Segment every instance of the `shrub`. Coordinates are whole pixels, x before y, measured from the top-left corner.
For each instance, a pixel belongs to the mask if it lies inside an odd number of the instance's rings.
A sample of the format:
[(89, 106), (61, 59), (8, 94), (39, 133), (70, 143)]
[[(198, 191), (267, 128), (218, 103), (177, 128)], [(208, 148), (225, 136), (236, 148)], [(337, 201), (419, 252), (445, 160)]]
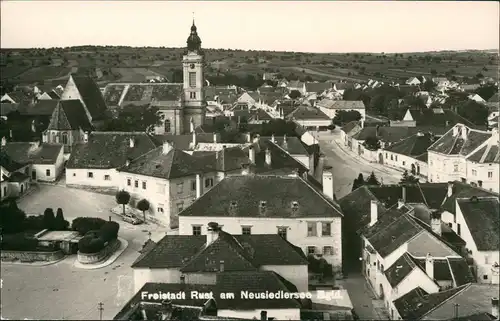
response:
[(46, 208), (45, 212), (44, 210), (43, 219), (44, 227), (50, 230), (53, 230), (55, 226), (55, 216), (54, 212), (52, 208)]
[(79, 218), (74, 219), (72, 223), (72, 230), (77, 231), (80, 235), (84, 235), (88, 232), (94, 230), (100, 230), (102, 226), (106, 223), (106, 221), (100, 218), (90, 217), (77, 217)]
[(111, 241), (112, 240), (117, 239), (118, 235), (119, 227), (119, 223), (111, 221), (108, 221), (101, 227), (100, 232), (100, 236), (103, 240), (107, 241)]
[(64, 218), (63, 212), (61, 208), (58, 208), (57, 210), (57, 214), (56, 214), (54, 226), (55, 230), (67, 230), (69, 226), (69, 222), (66, 220)]
[(78, 243), (78, 248), (81, 253), (90, 254), (96, 253), (102, 250), (105, 246), (105, 242), (104, 240), (100, 238), (96, 238), (88, 236), (84, 236)]
[(43, 215), (38, 215), (36, 216), (28, 216), (24, 222), (24, 230), (39, 231), (45, 229), (44, 221), (43, 219)]
[(2, 237), (1, 248), (2, 250), (25, 251), (33, 251), (37, 250), (38, 244), (38, 240), (33, 238), (26, 237), (22, 232), (18, 234), (7, 234)]

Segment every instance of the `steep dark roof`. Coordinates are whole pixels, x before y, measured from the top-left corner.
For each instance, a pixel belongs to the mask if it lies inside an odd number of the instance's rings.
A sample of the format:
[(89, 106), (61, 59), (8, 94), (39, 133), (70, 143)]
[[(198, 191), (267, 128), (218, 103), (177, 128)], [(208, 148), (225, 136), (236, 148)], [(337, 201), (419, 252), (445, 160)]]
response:
[(4, 168), (6, 170), (10, 172), (13, 172), (25, 166), (25, 164), (22, 164), (13, 160), (6, 152), (3, 146), (0, 150), (0, 166)]
[(378, 137), (382, 141), (389, 143), (396, 143), (415, 134), (421, 130), (416, 127), (364, 127), (357, 133), (352, 137), (355, 139), (360, 141), (364, 141), (369, 137)]
[(242, 169), (245, 165), (246, 166), (250, 165), (249, 152), (239, 147), (233, 147), (229, 148), (225, 148), (219, 151), (207, 151), (209, 152), (201, 151), (197, 151), (193, 152), (192, 156), (200, 159), (200, 162), (203, 162), (207, 164), (213, 164), (215, 170), (225, 172)]
[(20, 105), (18, 110), (21, 115), (32, 116), (51, 116), (59, 101), (57, 100), (41, 100), (34, 104), (35, 105), (29, 104), (22, 104)]
[(54, 164), (63, 148), (63, 144), (51, 144), (45, 143), (41, 144), (35, 143), (11, 142), (2, 147), (7, 154), (14, 160), (19, 163), (24, 164), (30, 163), (35, 164)]
[(49, 130), (76, 130), (81, 129), (85, 131), (91, 130), (92, 126), (86, 114), (85, 109), (80, 100), (62, 100), (58, 102), (58, 103), (52, 114), (49, 126), (48, 127)]
[(329, 120), (330, 118), (318, 108), (306, 106), (300, 106), (296, 108), (296, 109), (286, 116), (287, 119), (304, 120), (308, 120), (312, 119), (317, 120)]
[(491, 314), (486, 312), (481, 312), (483, 313), (477, 313), (466, 316), (455, 318), (451, 318), (446, 321), (482, 321), (497, 320), (497, 318)]
[(22, 182), (30, 179), (30, 176), (27, 175), (23, 173), (18, 172), (14, 172), (8, 177), (8, 181), (11, 182)]
[[(298, 217), (342, 217), (340, 207), (335, 203), (329, 201), (299, 177), (289, 177), (251, 175), (247, 176), (235, 176), (227, 177), (182, 212), (180, 216), (216, 216), (255, 217), (281, 217), (285, 218)], [(262, 200), (266, 202), (265, 211), (260, 211), (260, 204)], [(292, 206), (293, 202), (298, 202), (298, 206), (295, 210)]]
[(361, 128), (360, 126), (360, 122), (358, 121), (352, 121), (346, 124), (342, 127), (342, 131), (344, 131), (344, 133), (349, 134), (353, 129), (357, 128)]
[(426, 153), (428, 148), (433, 142), (432, 137), (429, 133), (423, 134), (418, 133), (411, 136), (386, 148), (386, 150), (395, 153), (412, 157), (416, 157)]
[(260, 108), (255, 111), (251, 113), (250, 119), (258, 121), (269, 121), (273, 119), (267, 112)]
[[(460, 124), (454, 126), (459, 128), (458, 134), (454, 134), (454, 128), (453, 128), (431, 145), (428, 150), (434, 152), (451, 155), (460, 155), (467, 156), (477, 148), (491, 137), (491, 133), (484, 132), (470, 129)], [(467, 138), (464, 140), (460, 131), (464, 131), (465, 129), (467, 132)]]
[[(260, 151), (255, 146), (256, 150), (255, 164), (252, 164), (251, 167), (254, 173), (264, 173), (269, 174), (276, 170), (285, 175), (290, 174), (297, 170), (301, 173), (307, 172), (307, 168), (301, 163), (294, 158), (279, 145), (271, 142), (271, 141), (263, 140), (259, 141)], [(265, 159), (266, 149), (270, 150), (271, 158), (271, 165), (267, 164)]]
[(482, 197), (494, 197), (499, 198), (499, 194), (485, 190), (481, 188), (475, 187), (468, 184), (457, 181), (452, 182), (452, 193), (451, 197), (447, 197), (441, 207), (445, 210), (452, 214), (456, 214), (456, 199), (461, 198), (469, 198), (473, 196)]
[(179, 268), (183, 272), (217, 272), (220, 268), (220, 261), (224, 261), (224, 271), (254, 271), (264, 265), (307, 265), (307, 260), (293, 245), (276, 234), (268, 235), (233, 235), (220, 231), (216, 240), (206, 247), (206, 235), (197, 236), (191, 235), (167, 235), (142, 257), (134, 262), (132, 268)]
[(47, 94), (51, 97), (51, 99), (57, 100), (61, 98), (60, 97), (59, 94), (55, 91), (51, 90), (53, 91), (49, 91)]
[(500, 204), (497, 197), (480, 198), (476, 197), (472, 197), (468, 199), (457, 199), (457, 202), (472, 237), (479, 251), (499, 251), (500, 233), (500, 212), (499, 208)]
[(408, 253), (404, 253), (398, 260), (396, 260), (392, 266), (384, 272), (385, 275), (390, 285), (394, 288), (408, 275), (415, 269), (416, 265), (413, 260)]
[[(134, 132), (93, 132), (89, 136), (88, 143), (79, 144), (73, 151), (66, 167), (69, 168), (95, 168), (99, 169), (112, 168), (116, 168), (124, 165), (127, 159), (132, 160), (141, 156), (156, 148), (156, 146), (151, 139), (146, 133)], [(133, 139), (134, 146), (130, 148), (130, 140)]]
[[(445, 198), (447, 193), (447, 183), (418, 183), (420, 184), (409, 185), (405, 185), (406, 203), (415, 204), (421, 203), (428, 205), (429, 208), (434, 209), (439, 209)], [(403, 187), (399, 185), (383, 185), (379, 186), (369, 186), (370, 191), (376, 198), (382, 202), (388, 207), (390, 207), (397, 203), (399, 199), (403, 199)]]
[(329, 89), (333, 88), (333, 83), (331, 82), (306, 82), (305, 84), (306, 92), (309, 93), (319, 93)]
[[(349, 224), (357, 230), (367, 225), (370, 220), (371, 200), (378, 201), (377, 197), (373, 194), (367, 186), (362, 186), (339, 200), (339, 204), (344, 214), (344, 221)], [(381, 201), (377, 205), (378, 211), (378, 215), (382, 215), (386, 210)]]
[(85, 105), (93, 120), (97, 120), (102, 119), (105, 115), (107, 107), (101, 92), (99, 88), (93, 79), (87, 76), (79, 75), (71, 75), (72, 78)]
[(467, 158), (467, 160), (477, 163), (499, 163), (500, 161), (500, 150), (497, 142), (491, 142), (497, 144), (495, 145), (489, 143), (484, 146)]
[(494, 94), (488, 101), (489, 102), (499, 102), (500, 100), (499, 94), (498, 92)]
[(10, 112), (17, 111), (20, 105), (21, 104), (15, 103), (0, 103), (0, 116), (7, 116)]

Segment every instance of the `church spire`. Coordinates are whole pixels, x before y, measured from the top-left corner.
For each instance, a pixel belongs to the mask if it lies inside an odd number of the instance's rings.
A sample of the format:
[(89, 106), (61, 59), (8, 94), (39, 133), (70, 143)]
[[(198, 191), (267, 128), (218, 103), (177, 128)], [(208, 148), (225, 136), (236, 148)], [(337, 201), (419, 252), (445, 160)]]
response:
[(188, 51), (194, 51), (200, 53), (201, 53), (201, 40), (197, 33), (197, 28), (195, 24), (194, 13), (193, 11), (193, 21), (190, 34), (187, 40), (187, 47)]

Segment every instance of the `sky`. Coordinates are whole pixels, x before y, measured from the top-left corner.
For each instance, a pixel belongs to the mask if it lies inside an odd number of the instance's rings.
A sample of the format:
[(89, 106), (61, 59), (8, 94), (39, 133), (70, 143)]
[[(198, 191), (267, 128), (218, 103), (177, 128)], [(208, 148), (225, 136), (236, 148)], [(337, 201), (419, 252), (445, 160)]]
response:
[(103, 45), (185, 47), (194, 15), (199, 34), (204, 48), (228, 48), (233, 49), (313, 52), (403, 52), (476, 49), (499, 49), (499, 3), (495, 1), (447, 2), (429, 1), (307, 1), (191, 1), (83, 1), (1, 0), (0, 5), (1, 31), (0, 48), (31, 48), (64, 47), (82, 45)]

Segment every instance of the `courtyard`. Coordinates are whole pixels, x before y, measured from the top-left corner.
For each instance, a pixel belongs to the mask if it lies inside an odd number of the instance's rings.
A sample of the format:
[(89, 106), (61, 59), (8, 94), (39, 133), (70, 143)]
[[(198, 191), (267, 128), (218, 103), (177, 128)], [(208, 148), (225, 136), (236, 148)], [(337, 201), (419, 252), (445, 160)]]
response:
[(29, 215), (39, 215), (49, 206), (55, 210), (60, 206), (63, 210), (65, 219), (71, 222), (75, 218), (80, 216), (99, 217), (108, 221), (109, 217), (120, 223), (119, 236), (128, 241), (128, 247), (113, 264), (103, 268), (94, 270), (79, 269), (73, 265), (77, 256), (69, 256), (57, 263), (45, 266), (2, 263), (1, 272), (3, 282), (1, 292), (1, 316), (10, 319), (99, 319), (98, 302), (104, 303), (103, 319), (111, 319), (133, 295), (133, 272), (130, 266), (138, 256), (138, 252), (148, 237), (149, 230), (151, 230), (153, 239), (158, 240), (166, 232), (158, 230), (154, 225), (140, 225), (134, 226), (122, 221), (109, 210), (116, 205), (114, 196), (98, 194), (62, 186), (39, 185), (34, 187), (35, 190), (19, 200), (18, 206)]

